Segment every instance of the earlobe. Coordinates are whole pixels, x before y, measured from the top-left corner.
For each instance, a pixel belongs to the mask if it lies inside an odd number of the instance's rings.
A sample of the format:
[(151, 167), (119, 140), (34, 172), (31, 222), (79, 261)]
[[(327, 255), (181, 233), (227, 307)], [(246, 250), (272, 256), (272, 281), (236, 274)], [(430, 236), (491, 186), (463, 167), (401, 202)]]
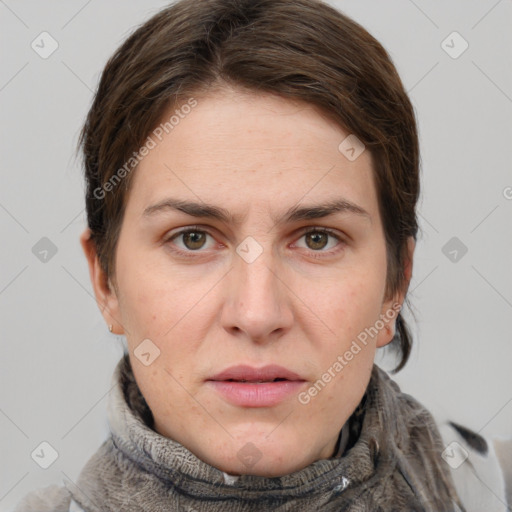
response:
[(91, 238), (91, 232), (89, 227), (80, 235), (80, 242), (88, 263), (90, 277), (98, 306), (109, 328), (110, 332), (117, 334), (123, 334), (124, 330), (120, 321), (119, 306), (117, 295), (100, 264), (98, 256), (94, 242)]
[(383, 328), (378, 332), (377, 338), (376, 347), (379, 348), (383, 347), (389, 344), (393, 339), (395, 335), (396, 331), (396, 319), (394, 319), (389, 321), (389, 323), (385, 324)]

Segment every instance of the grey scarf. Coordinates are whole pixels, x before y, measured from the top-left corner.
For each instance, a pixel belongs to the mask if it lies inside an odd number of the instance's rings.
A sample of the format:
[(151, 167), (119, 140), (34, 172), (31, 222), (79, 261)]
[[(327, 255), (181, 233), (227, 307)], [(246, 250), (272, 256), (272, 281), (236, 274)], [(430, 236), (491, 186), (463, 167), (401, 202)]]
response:
[(398, 511), (451, 512), (463, 510), (446, 465), (441, 458), (441, 439), (431, 414), (412, 397), (403, 393), (384, 371), (374, 365), (368, 388), (360, 404), (347, 423), (350, 434), (343, 453), (328, 459), (320, 460), (297, 472), (280, 477), (269, 478), (245, 475), (235, 479), (200, 460), (182, 445), (155, 432), (152, 415), (135, 381), (128, 356), (124, 355), (113, 376), (114, 387), (109, 398), (108, 416), (111, 434), (82, 470), (76, 486), (68, 482), (66, 486), (74, 501), (86, 512), (184, 511), (195, 512), (335, 511), (360, 512)]

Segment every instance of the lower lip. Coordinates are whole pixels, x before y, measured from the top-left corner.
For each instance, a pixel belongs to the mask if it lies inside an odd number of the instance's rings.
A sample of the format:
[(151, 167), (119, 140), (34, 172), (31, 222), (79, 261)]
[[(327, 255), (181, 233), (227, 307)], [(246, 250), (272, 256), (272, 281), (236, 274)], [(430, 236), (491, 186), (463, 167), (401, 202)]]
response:
[(304, 385), (306, 381), (283, 381), (260, 383), (254, 383), (230, 381), (208, 381), (209, 384), (226, 399), (233, 404), (242, 407), (271, 407), (277, 405), (290, 396), (290, 395), (297, 394)]

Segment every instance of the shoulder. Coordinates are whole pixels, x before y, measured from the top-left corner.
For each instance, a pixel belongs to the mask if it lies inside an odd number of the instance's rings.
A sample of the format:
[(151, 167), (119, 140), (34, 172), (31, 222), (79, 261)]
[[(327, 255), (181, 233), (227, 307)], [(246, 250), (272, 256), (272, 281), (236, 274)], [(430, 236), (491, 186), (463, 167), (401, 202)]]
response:
[(35, 490), (26, 495), (17, 505), (14, 512), (80, 512), (80, 509), (72, 508), (72, 502), (70, 492), (63, 486), (55, 485), (51, 485), (46, 487)]
[[(466, 512), (506, 512), (512, 509), (506, 505), (512, 505), (512, 440), (498, 440), (474, 431), (467, 426), (432, 412), (410, 395), (401, 391), (397, 383), (384, 371), (380, 369), (379, 375), (384, 386), (393, 391), (403, 418), (397, 421), (406, 421), (408, 442), (412, 443), (416, 451), (424, 449), (425, 437), (420, 435), (427, 428), (432, 436), (438, 438), (439, 442), (436, 458), (440, 456), (440, 461), (450, 475), (457, 494)], [(394, 418), (388, 418), (392, 422)]]
[(444, 445), (442, 456), (449, 468), (458, 493), (468, 512), (480, 511), (493, 512), (505, 512), (509, 510), (507, 503), (512, 504), (512, 440), (506, 441), (498, 441), (476, 432), (465, 426), (452, 421), (437, 419), (437, 423)]

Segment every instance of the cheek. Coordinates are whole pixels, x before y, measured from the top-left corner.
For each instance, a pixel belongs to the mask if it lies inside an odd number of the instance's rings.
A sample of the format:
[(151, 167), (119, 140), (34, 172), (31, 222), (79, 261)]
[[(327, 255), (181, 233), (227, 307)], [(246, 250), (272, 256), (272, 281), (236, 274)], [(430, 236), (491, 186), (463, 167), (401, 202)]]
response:
[(118, 257), (117, 277), (120, 293), (119, 305), (123, 323), (127, 328), (127, 339), (135, 343), (138, 339), (147, 338), (158, 338), (158, 333), (172, 328), (172, 318), (180, 313), (186, 298), (186, 288), (179, 287), (179, 283), (165, 276), (149, 262), (135, 253), (131, 253), (127, 258), (125, 253)]
[(359, 331), (375, 321), (380, 314), (385, 288), (385, 278), (378, 271), (369, 270), (358, 272), (354, 271), (341, 276), (327, 288), (313, 296), (313, 303), (324, 319), (326, 324), (337, 334), (343, 334), (342, 338), (346, 339), (347, 335), (356, 335)]
[(156, 344), (163, 356), (156, 360), (176, 372), (181, 373), (194, 364), (193, 357), (205, 336), (214, 312), (213, 310), (215, 302), (213, 294), (207, 294), (212, 285), (208, 280), (192, 279), (178, 272), (173, 272), (165, 265), (149, 264), (137, 265), (135, 261), (145, 261), (134, 257), (120, 264), (119, 280), (121, 317), (127, 329), (127, 340), (132, 352), (141, 341), (147, 338)]
[(332, 400), (337, 400), (341, 396), (352, 396), (357, 398), (364, 390), (375, 356), (375, 337), (370, 336), (369, 329), (379, 319), (385, 287), (385, 274), (384, 265), (375, 261), (374, 266), (354, 267), (351, 272), (340, 274), (334, 283), (313, 295), (310, 299), (314, 305), (314, 311), (328, 329), (323, 329), (324, 336), (310, 334), (309, 338), (316, 341), (316, 350), (320, 363), (319, 368), (329, 385), (321, 401), (327, 408)]

